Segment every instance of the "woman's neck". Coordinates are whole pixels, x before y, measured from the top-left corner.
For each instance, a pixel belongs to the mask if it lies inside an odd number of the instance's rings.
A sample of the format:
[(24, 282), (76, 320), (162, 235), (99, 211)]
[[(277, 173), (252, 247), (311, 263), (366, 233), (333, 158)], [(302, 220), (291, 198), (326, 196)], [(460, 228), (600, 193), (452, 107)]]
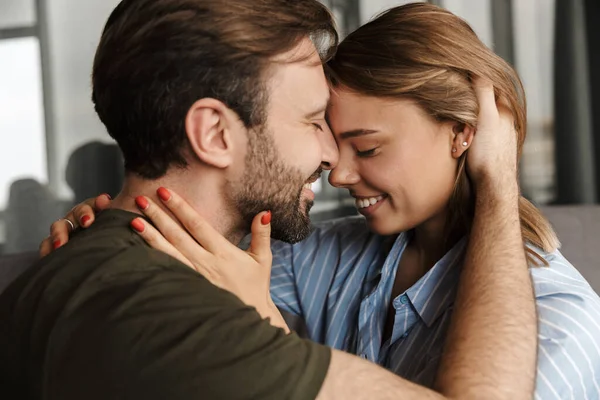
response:
[(415, 228), (413, 231), (414, 233), (410, 241), (409, 245), (419, 256), (420, 264), (424, 274), (430, 269), (444, 256), (448, 249), (448, 245), (452, 245), (454, 243), (448, 243), (446, 236), (446, 212), (436, 215)]

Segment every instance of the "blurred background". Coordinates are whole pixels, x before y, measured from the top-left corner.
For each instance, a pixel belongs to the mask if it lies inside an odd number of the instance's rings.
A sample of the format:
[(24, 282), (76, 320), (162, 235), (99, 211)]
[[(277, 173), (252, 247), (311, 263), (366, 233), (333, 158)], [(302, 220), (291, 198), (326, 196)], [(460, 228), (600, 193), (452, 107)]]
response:
[[(119, 0), (0, 0), (0, 255), (35, 250), (52, 222), (63, 215), (74, 204), (103, 192), (117, 194), (123, 178), (120, 154), (96, 116), (91, 102), (90, 75), (93, 57), (104, 23)], [(468, 21), (484, 42), (517, 68), (524, 83), (528, 97), (529, 131), (521, 166), (521, 181), (524, 194), (538, 205), (565, 204), (595, 204), (600, 198), (600, 163), (595, 154), (600, 152), (600, 73), (600, 51), (592, 51), (600, 36), (600, 3), (596, 0), (437, 0), (431, 2), (448, 9)], [(334, 11), (342, 36), (387, 8), (410, 2), (394, 0), (322, 0)], [(317, 201), (313, 211), (317, 220), (355, 212), (353, 199), (322, 181), (317, 187)]]

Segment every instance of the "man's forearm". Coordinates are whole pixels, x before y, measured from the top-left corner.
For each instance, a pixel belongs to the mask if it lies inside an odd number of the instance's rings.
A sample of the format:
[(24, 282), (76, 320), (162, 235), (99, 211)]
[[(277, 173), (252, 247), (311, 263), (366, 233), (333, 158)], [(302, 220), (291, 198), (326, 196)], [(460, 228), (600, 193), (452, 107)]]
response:
[(449, 398), (470, 393), (469, 398), (502, 399), (530, 399), (533, 392), (535, 377), (537, 325), (533, 292), (522, 239), (518, 209), (518, 190), (516, 179), (505, 182), (483, 181), (477, 189), (475, 216), (454, 311), (453, 322), (449, 332), (445, 353), (438, 375), (437, 388)]

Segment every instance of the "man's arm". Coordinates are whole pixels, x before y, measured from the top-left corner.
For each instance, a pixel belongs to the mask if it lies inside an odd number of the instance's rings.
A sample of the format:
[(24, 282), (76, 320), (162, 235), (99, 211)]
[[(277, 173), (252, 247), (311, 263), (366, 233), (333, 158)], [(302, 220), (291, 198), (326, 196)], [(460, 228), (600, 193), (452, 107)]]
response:
[(485, 180), (477, 188), (475, 217), (459, 289), (451, 327), (448, 335), (445, 354), (440, 367), (437, 383), (439, 389), (453, 397), (465, 393), (481, 398), (505, 398), (510, 399), (531, 398), (535, 379), (536, 351), (536, 318), (532, 287), (523, 246), (518, 211), (518, 190), (516, 182), (498, 186), (492, 181)]
[(514, 130), (514, 120), (508, 111), (497, 107), (492, 85), (475, 78), (474, 87), (481, 105), (477, 128), (466, 164), (475, 190), (475, 213), (451, 326), (447, 340), (445, 356), (442, 360), (436, 387), (453, 397), (465, 393), (482, 398), (532, 398), (535, 376), (537, 326), (533, 290), (527, 265), (519, 217), (519, 190), (517, 180), (517, 136)]

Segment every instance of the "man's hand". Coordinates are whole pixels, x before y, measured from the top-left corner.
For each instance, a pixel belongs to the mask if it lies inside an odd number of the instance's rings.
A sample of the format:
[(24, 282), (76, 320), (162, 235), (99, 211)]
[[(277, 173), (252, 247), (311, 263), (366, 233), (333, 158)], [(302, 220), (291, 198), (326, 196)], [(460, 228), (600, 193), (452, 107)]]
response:
[(503, 191), (510, 190), (518, 192), (517, 181), (517, 134), (514, 123), (514, 119), (510, 111), (505, 107), (496, 104), (492, 83), (476, 76), (473, 80), (473, 87), (479, 100), (479, 113), (475, 136), (467, 158), (467, 171), (476, 189), (490, 190), (499, 189)]

